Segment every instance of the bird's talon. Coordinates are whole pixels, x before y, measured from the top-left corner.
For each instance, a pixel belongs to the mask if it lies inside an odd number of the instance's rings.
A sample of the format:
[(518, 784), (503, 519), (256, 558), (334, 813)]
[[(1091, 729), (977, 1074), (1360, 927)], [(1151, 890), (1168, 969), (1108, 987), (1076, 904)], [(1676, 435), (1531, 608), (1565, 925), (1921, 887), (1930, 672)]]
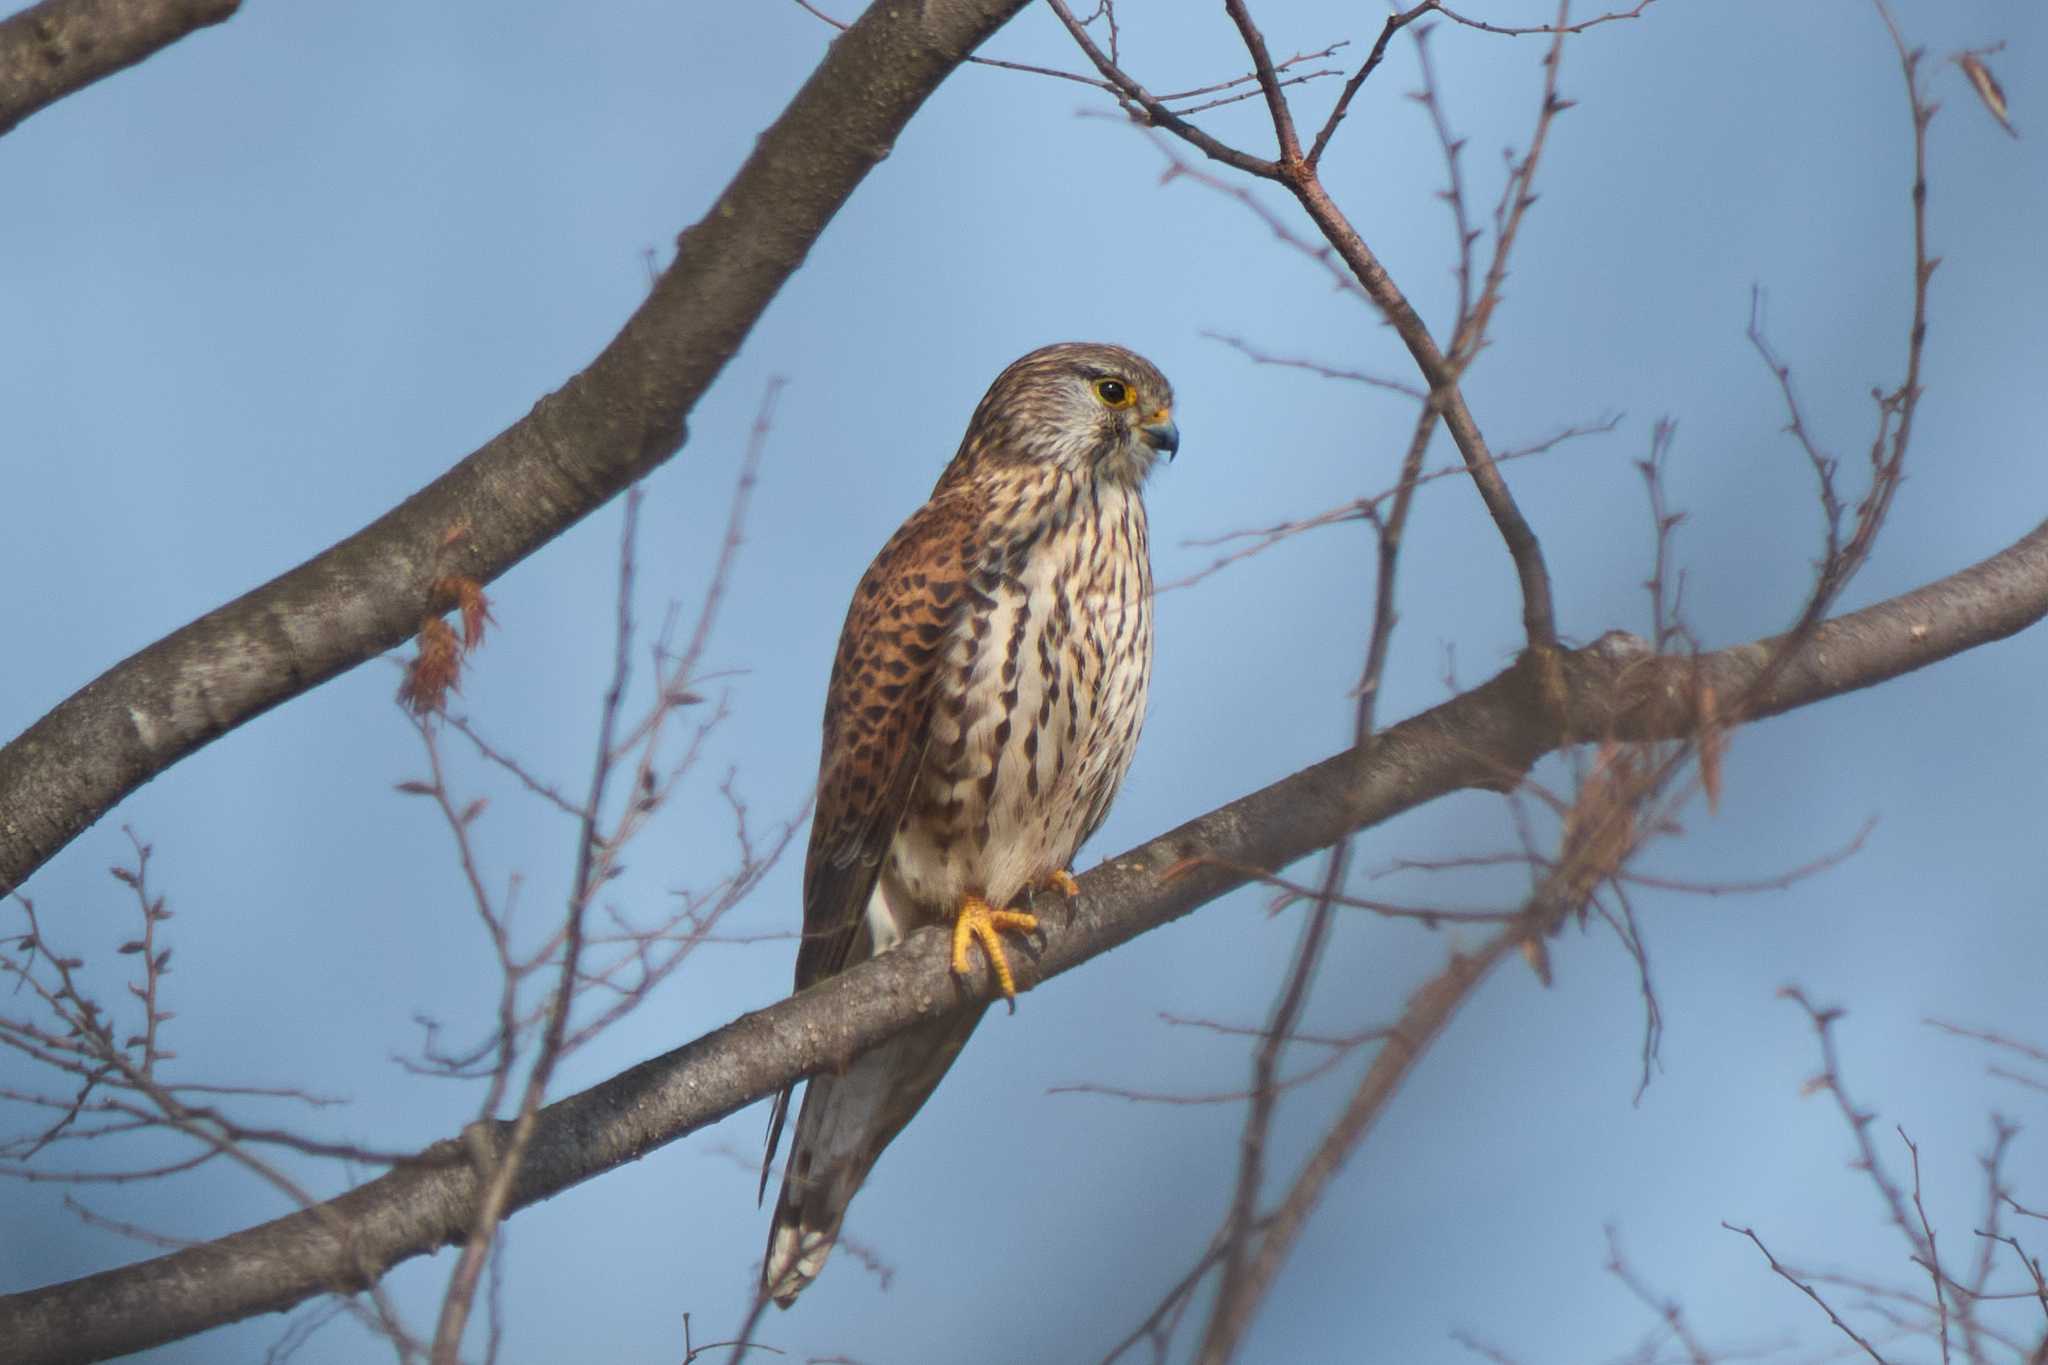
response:
[(1029, 913), (991, 907), (979, 897), (969, 897), (963, 904), (956, 919), (953, 936), (952, 970), (957, 975), (966, 975), (970, 969), (970, 943), (978, 942), (989, 961), (999, 990), (1006, 999), (1013, 1001), (1017, 993), (1015, 980), (1000, 939), (1001, 930), (1034, 931), (1038, 926), (1037, 917)]
[(1071, 871), (1064, 869), (1055, 869), (1046, 876), (1045, 885), (1048, 889), (1057, 890), (1064, 898), (1071, 899), (1079, 895), (1079, 886)]

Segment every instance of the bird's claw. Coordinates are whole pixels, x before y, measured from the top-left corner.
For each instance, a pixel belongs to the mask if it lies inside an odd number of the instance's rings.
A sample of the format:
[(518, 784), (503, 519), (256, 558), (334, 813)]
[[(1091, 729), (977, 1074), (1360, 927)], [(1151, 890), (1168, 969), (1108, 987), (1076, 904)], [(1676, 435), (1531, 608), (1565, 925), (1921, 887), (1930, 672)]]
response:
[(953, 933), (952, 970), (957, 975), (966, 975), (970, 969), (970, 944), (978, 942), (989, 961), (998, 988), (1004, 997), (1013, 1002), (1017, 993), (1015, 979), (1000, 938), (1001, 930), (1031, 932), (1038, 928), (1037, 916), (1026, 912), (994, 908), (978, 896), (970, 896), (963, 903), (957, 915)]

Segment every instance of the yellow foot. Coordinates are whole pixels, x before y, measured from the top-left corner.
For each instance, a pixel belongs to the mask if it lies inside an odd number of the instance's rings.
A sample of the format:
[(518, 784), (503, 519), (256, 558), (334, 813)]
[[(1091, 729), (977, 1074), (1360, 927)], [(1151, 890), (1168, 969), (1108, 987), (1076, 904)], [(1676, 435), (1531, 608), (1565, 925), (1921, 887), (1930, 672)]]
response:
[(1001, 930), (1032, 931), (1039, 927), (1036, 916), (1028, 913), (992, 907), (979, 896), (968, 896), (963, 902), (957, 915), (953, 936), (952, 970), (963, 976), (969, 971), (969, 950), (971, 942), (979, 942), (992, 967), (998, 987), (1005, 998), (1014, 1001), (1016, 994), (1015, 980), (999, 936)]
[(1078, 884), (1070, 870), (1056, 869), (1046, 875), (1043, 884), (1045, 888), (1057, 890), (1064, 898), (1071, 899), (1079, 894)]

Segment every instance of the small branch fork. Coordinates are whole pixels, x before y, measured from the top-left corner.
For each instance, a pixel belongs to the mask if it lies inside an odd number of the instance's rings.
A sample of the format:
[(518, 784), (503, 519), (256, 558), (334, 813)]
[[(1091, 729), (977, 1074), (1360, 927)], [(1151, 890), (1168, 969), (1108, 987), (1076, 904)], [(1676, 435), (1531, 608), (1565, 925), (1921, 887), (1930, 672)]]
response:
[[(318, 1107), (337, 1103), (298, 1089), (200, 1081), (176, 1077), (178, 1054), (165, 1040), (165, 1026), (177, 1017), (166, 1001), (173, 950), (163, 939), (174, 913), (151, 882), (152, 847), (128, 829), (133, 861), (108, 871), (132, 893), (142, 928), (115, 950), (139, 975), (123, 987), (142, 1015), (130, 1029), (119, 1024), (122, 1011), (103, 1007), (93, 995), (85, 955), (66, 951), (51, 940), (31, 899), (18, 893), (0, 900), (20, 910), (26, 931), (0, 936), (0, 977), (13, 977), (15, 992), (49, 1017), (45, 1024), (26, 1011), (0, 1015), (0, 1045), (46, 1067), (75, 1087), (69, 1095), (7, 1090), (0, 1098), (53, 1115), (41, 1131), (0, 1139), (0, 1178), (74, 1184), (124, 1184), (176, 1175), (222, 1159), (253, 1174), (315, 1219), (370, 1290), (367, 1305), (353, 1310), (406, 1351), (411, 1342), (346, 1221), (262, 1151), (267, 1149), (387, 1166), (410, 1155), (312, 1139), (233, 1116), (227, 1106), (279, 1101)], [(175, 1133), (195, 1146), (193, 1154), (136, 1167), (108, 1159), (90, 1168), (54, 1169), (36, 1159), (59, 1144), (95, 1144), (118, 1151), (121, 1140), (159, 1132)], [(65, 1204), (85, 1222), (159, 1246), (186, 1244), (102, 1217), (69, 1196)]]
[[(1752, 1227), (1722, 1224), (1755, 1245), (1773, 1272), (1804, 1293), (1863, 1355), (1882, 1362), (1886, 1357), (1824, 1297), (1817, 1284), (1849, 1289), (1861, 1297), (1862, 1306), (1897, 1332), (1937, 1343), (1942, 1360), (1982, 1361), (1997, 1358), (2048, 1361), (2048, 1293), (2040, 1263), (2003, 1224), (2006, 1211), (2026, 1213), (2006, 1183), (2005, 1169), (2019, 1126), (1994, 1114), (1990, 1148), (1978, 1159), (1984, 1182), (1984, 1202), (1967, 1277), (1957, 1277), (1943, 1262), (1940, 1240), (1923, 1194), (1920, 1146), (1901, 1128), (1894, 1128), (1910, 1168), (1910, 1188), (1889, 1166), (1872, 1131), (1877, 1115), (1851, 1099), (1844, 1082), (1835, 1030), (1845, 1011), (1816, 1005), (1802, 989), (1788, 985), (1779, 994), (1802, 1009), (1817, 1041), (1821, 1069), (1804, 1084), (1805, 1093), (1831, 1096), (1857, 1151), (1851, 1168), (1862, 1175), (1877, 1194), (1912, 1263), (1929, 1280), (1926, 1292), (1839, 1274), (1798, 1270), (1779, 1261)], [(2012, 1250), (2026, 1279), (2022, 1288), (1993, 1290), (2001, 1247)], [(2000, 1304), (2037, 1308), (2037, 1323), (1993, 1321), (1987, 1310)]]
[[(1262, 96), (1256, 72), (1214, 83), (1159, 95), (1161, 102), (1172, 103), (1216, 96), (1203, 102), (1184, 106), (1176, 112), (1182, 117)], [(1308, 62), (1329, 59), (1349, 43), (1340, 40), (1315, 51), (1300, 52), (1274, 65), (1280, 86), (1292, 86), (1343, 74), (1335, 69), (1319, 69), (1298, 73), (1294, 69)], [(1066, 70), (975, 55), (965, 59), (970, 64), (1069, 81), (1117, 95), (1117, 88), (1110, 82)], [(850, 24), (830, 15), (809, 0), (793, 0), (798, 6), (833, 29), (844, 32)], [(1104, 4), (1088, 22), (1098, 15), (1107, 18), (1113, 55), (1116, 47), (1114, 6)]]

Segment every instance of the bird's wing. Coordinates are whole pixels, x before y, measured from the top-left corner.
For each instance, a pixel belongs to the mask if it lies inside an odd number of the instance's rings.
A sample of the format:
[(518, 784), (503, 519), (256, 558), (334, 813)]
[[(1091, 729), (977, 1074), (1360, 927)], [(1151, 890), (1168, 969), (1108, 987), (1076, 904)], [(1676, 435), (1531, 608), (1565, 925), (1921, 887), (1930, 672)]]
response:
[(842, 633), (827, 695), (820, 780), (803, 886), (804, 926), (794, 980), (798, 991), (848, 966), (869, 900), (893, 839), (907, 812), (928, 739), (937, 679), (967, 601), (965, 565), (976, 519), (970, 498), (953, 494), (925, 504), (884, 546), (856, 589)]
[[(910, 518), (877, 555), (855, 591), (841, 636), (828, 690), (819, 786), (803, 884), (803, 930), (794, 973), (797, 992), (846, 968), (862, 935), (864, 915), (892, 841), (907, 811), (925, 751), (937, 676), (967, 600), (965, 568), (976, 523), (978, 506), (966, 492), (941, 492)], [(772, 1108), (762, 1179), (763, 1194), (794, 1087), (783, 1090)]]

